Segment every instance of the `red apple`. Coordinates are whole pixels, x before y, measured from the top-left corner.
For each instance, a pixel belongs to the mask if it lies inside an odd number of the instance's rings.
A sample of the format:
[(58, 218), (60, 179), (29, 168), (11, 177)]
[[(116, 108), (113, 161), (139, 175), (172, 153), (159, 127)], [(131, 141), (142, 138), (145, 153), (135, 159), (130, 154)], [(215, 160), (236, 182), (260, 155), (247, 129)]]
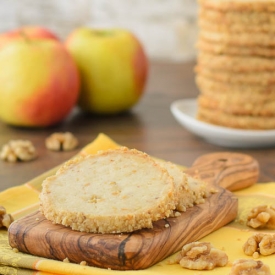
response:
[(148, 60), (142, 45), (135, 35), (129, 31), (122, 29), (109, 29), (101, 30), (82, 27), (75, 30), (71, 33), (65, 42), (77, 65), (80, 72), (81, 82), (81, 90), (79, 100), (79, 106), (85, 111), (100, 114), (116, 114), (128, 110), (137, 103), (143, 94), (148, 74)]
[(0, 47), (6, 43), (8, 43), (12, 40), (17, 38), (23, 35), (23, 36), (30, 37), (33, 39), (51, 39), (60, 41), (59, 40), (59, 39), (55, 33), (48, 29), (44, 27), (38, 26), (25, 26), (6, 32), (0, 34)]
[(0, 81), (1, 85), (0, 92), (0, 119), (8, 124), (19, 126), (32, 127), (38, 127), (49, 126), (57, 123), (64, 119), (70, 112), (78, 100), (80, 82), (78, 70), (75, 63), (70, 54), (62, 43), (54, 39), (34, 39), (29, 35), (25, 34), (14, 37), (8, 42), (0, 47)]

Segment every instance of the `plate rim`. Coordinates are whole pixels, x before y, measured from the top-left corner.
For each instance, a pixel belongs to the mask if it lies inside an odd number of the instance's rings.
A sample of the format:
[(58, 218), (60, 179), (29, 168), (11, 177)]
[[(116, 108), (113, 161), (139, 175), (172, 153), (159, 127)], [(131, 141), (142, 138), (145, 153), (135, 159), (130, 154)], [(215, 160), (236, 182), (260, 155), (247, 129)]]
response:
[[(275, 143), (275, 130), (261, 130), (239, 129), (229, 128), (222, 126), (211, 124), (206, 122), (200, 121), (189, 111), (183, 112), (184, 105), (188, 104), (189, 109), (191, 108), (194, 114), (196, 112), (195, 108), (197, 108), (197, 98), (187, 98), (185, 99), (179, 99), (172, 102), (170, 106), (170, 110), (177, 121), (188, 130), (194, 134), (203, 138), (207, 140), (211, 143), (220, 145), (225, 146), (236, 147), (235, 141), (238, 140), (239, 143), (237, 147), (241, 147), (245, 148), (250, 147), (259, 147), (268, 146)], [(219, 135), (219, 139), (217, 142), (210, 137), (214, 135)], [(239, 138), (245, 139), (240, 142)], [(248, 142), (248, 144), (244, 144), (243, 141)], [(220, 140), (222, 134), (223, 140)], [(199, 133), (198, 130), (202, 130)], [(234, 144), (233, 146), (232, 141)]]

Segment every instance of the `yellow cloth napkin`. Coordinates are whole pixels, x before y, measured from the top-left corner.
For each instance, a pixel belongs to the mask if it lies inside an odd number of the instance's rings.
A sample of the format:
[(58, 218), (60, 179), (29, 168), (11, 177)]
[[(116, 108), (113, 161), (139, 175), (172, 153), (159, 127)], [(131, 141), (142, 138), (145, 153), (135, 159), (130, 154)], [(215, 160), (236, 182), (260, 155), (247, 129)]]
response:
[[(150, 275), (157, 274), (161, 275), (174, 274), (172, 275), (183, 274), (190, 275), (215, 274), (224, 275), (228, 274), (231, 268), (230, 264), (235, 260), (241, 258), (252, 258), (243, 254), (242, 246), (250, 236), (256, 232), (256, 231), (241, 224), (237, 221), (240, 219), (244, 220), (251, 208), (263, 204), (274, 204), (275, 194), (275, 183), (270, 183), (266, 184), (257, 184), (246, 189), (235, 192), (239, 199), (239, 210), (238, 217), (235, 221), (212, 233), (200, 240), (210, 242), (217, 248), (225, 251), (229, 258), (229, 264), (225, 267), (220, 267), (210, 271), (200, 271), (183, 269), (179, 264), (169, 264), (169, 260), (175, 259), (177, 253), (157, 264), (145, 270), (131, 271), (117, 271), (78, 265), (80, 264), (64, 263), (60, 261), (51, 260), (13, 251), (8, 243), (8, 235), (6, 230), (0, 230), (0, 274), (8, 275), (12, 274), (25, 275), (75, 274), (80, 275), (90, 274), (95, 275)], [(44, 178), (55, 173), (58, 168), (57, 167), (20, 186), (8, 189), (0, 193), (0, 204), (6, 207), (8, 213), (11, 213), (15, 219), (22, 217), (38, 209), (39, 202), (38, 197), (41, 187), (41, 183)], [(80, 151), (82, 155), (95, 153), (99, 150), (118, 147), (116, 143), (107, 136), (103, 134), (99, 134), (97, 138)], [(269, 265), (273, 274), (275, 274), (275, 254), (268, 256), (260, 256), (259, 260)], [(272, 232), (270, 229), (266, 231)]]

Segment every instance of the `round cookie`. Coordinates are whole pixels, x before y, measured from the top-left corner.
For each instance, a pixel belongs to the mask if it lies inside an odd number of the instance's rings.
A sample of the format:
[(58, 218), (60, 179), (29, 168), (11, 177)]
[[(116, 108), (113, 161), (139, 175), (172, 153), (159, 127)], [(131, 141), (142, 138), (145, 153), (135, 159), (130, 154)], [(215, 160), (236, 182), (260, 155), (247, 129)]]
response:
[(156, 162), (162, 167), (167, 170), (169, 174), (173, 177), (177, 196), (176, 210), (184, 212), (189, 208), (197, 204), (205, 203), (205, 198), (209, 196), (209, 190), (207, 190), (207, 186), (205, 183), (198, 179), (193, 178), (184, 173), (184, 171), (178, 166), (170, 162), (155, 159)]
[(275, 95), (275, 89), (274, 85), (258, 85), (240, 84), (226, 83), (214, 80), (209, 78), (202, 75), (196, 75), (195, 80), (197, 85), (202, 93), (211, 95), (215, 94), (219, 96), (225, 94), (225, 95), (230, 94), (231, 97), (237, 96), (241, 96), (242, 98), (257, 97), (257, 100), (270, 100), (274, 99)]
[(251, 56), (249, 57), (225, 55), (218, 55), (201, 52), (198, 54), (197, 61), (198, 65), (202, 67), (206, 67), (209, 69), (217, 70), (221, 70), (233, 72), (244, 72), (242, 73), (251, 72), (262, 72), (275, 71), (275, 59), (271, 58), (255, 57)]
[(208, 9), (212, 9), (225, 12), (229, 11), (250, 12), (275, 12), (275, 2), (272, 0), (199, 0), (199, 4), (203, 7)]
[(201, 7), (199, 10), (199, 15), (198, 13), (199, 18), (202, 18), (209, 21), (210, 22), (218, 24), (228, 24), (226, 25), (235, 24), (247, 25), (250, 24), (254, 25), (267, 24), (271, 24), (271, 25), (275, 24), (275, 13), (271, 12), (258, 11), (258, 12), (248, 11), (250, 12), (232, 11), (228, 10), (226, 11), (222, 11)]
[(211, 97), (201, 94), (198, 98), (198, 105), (201, 107), (214, 110), (218, 110), (224, 113), (228, 114), (237, 115), (262, 116), (264, 117), (275, 116), (275, 100), (267, 101), (260, 103), (254, 101), (248, 100), (245, 101), (241, 99), (241, 100), (232, 99), (230, 96), (224, 97), (222, 98), (217, 96), (215, 97)]
[(98, 233), (108, 233), (131, 232), (143, 228), (153, 228), (153, 221), (169, 217), (174, 209), (177, 199), (173, 178), (148, 155), (139, 151), (122, 147), (118, 149), (108, 150), (100, 152), (94, 155), (89, 155), (71, 160), (66, 163), (57, 171), (56, 175), (46, 178), (42, 185), (42, 191), (40, 194), (40, 209), (43, 215), (52, 222), (70, 227), (74, 230)]
[(225, 113), (218, 110), (209, 109), (201, 107), (199, 107), (197, 115), (197, 119), (208, 123), (226, 127), (233, 128), (243, 129), (260, 130), (264, 130), (275, 129), (275, 116), (267, 117), (234, 115)]
[(270, 46), (274, 47), (275, 45), (275, 36), (268, 33), (261, 33), (257, 32), (252, 35), (249, 32), (237, 33), (222, 32), (205, 30), (206, 29), (200, 29), (199, 33), (199, 37), (204, 40), (208, 41), (212, 43), (220, 43), (228, 45), (239, 46), (266, 46), (270, 47)]
[(275, 46), (271, 47), (272, 46), (262, 46), (258, 45), (252, 46), (239, 46), (229, 45), (225, 43), (216, 43), (207, 41), (200, 37), (197, 42), (196, 46), (199, 51), (199, 52), (203, 52), (218, 55), (224, 54), (226, 55), (241, 56), (245, 57), (246, 56), (258, 56), (268, 58), (274, 58), (275, 56)]
[(201, 94), (209, 97), (218, 98), (222, 100), (229, 97), (233, 101), (244, 101), (242, 102), (248, 101), (261, 104), (267, 101), (275, 100), (275, 89), (274, 85), (257, 85), (235, 84), (225, 83), (216, 81), (200, 75), (197, 75), (195, 79), (197, 85), (199, 89)]
[(195, 71), (197, 75), (206, 77), (216, 81), (232, 84), (236, 84), (257, 85), (264, 85), (262, 86), (268, 85), (266, 86), (271, 85), (275, 83), (275, 72), (271, 71), (265, 72), (267, 71), (255, 72), (249, 72), (245, 73), (241, 72), (236, 73), (236, 72), (225, 71), (213, 70), (206, 67), (201, 66), (197, 65), (195, 68)]
[(208, 21), (208, 20), (202, 17), (199, 17), (198, 22), (198, 26), (202, 29), (209, 31), (217, 32), (222, 33), (235, 33), (233, 34), (241, 33), (239, 34), (246, 33), (250, 33), (254, 35), (258, 33), (263, 33), (274, 34), (275, 32), (275, 25), (270, 23), (262, 23), (258, 24), (258, 23), (254, 24), (250, 23), (249, 24), (245, 23), (233, 23), (229, 24), (225, 23)]

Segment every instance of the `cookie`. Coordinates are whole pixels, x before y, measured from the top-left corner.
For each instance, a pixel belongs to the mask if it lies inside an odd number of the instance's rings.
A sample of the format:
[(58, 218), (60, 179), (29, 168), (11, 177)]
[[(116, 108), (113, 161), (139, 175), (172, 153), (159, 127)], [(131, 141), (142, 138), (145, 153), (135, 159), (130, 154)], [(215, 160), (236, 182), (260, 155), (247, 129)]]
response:
[(195, 79), (197, 85), (199, 89), (201, 94), (211, 97), (215, 98), (219, 98), (222, 100), (229, 97), (233, 100), (238, 101), (243, 101), (243, 102), (247, 101), (256, 102), (259, 104), (269, 101), (275, 100), (275, 85), (259, 85), (239, 84), (225, 83), (213, 80), (203, 76), (197, 75)]
[(239, 72), (245, 73), (248, 72), (270, 72), (275, 71), (275, 58), (270, 58), (247, 56), (240, 56), (222, 55), (218, 55), (201, 52), (198, 55), (197, 62), (199, 66), (204, 67), (210, 69), (222, 71)]
[(275, 24), (275, 13), (271, 12), (257, 11), (259, 12), (251, 11), (246, 12), (238, 11), (232, 11), (228, 10), (224, 11), (217, 10), (200, 7), (198, 15), (199, 17), (209, 21), (210, 22), (218, 24), (228, 24), (226, 25), (234, 24), (249, 25), (247, 24), (258, 25), (271, 25)]
[(250, 47), (255, 46), (274, 47), (275, 45), (275, 36), (268, 33), (261, 33), (257, 32), (252, 35), (248, 32), (239, 33), (235, 33), (212, 31), (207, 30), (203, 29), (200, 29), (199, 33), (199, 37), (202, 39), (207, 41), (211, 43), (221, 43), (227, 45), (239, 46), (246, 47), (246, 46)]
[(224, 12), (232, 11), (245, 12), (275, 12), (275, 2), (272, 0), (199, 0), (199, 5), (204, 8), (216, 10)]
[(201, 94), (198, 98), (198, 103), (199, 107), (210, 109), (216, 111), (220, 111), (226, 114), (239, 115), (244, 115), (266, 117), (275, 116), (275, 100), (262, 102), (260, 104), (257, 102), (249, 100), (244, 101), (241, 97), (239, 101), (234, 98), (233, 99), (229, 96), (225, 97), (211, 97)]
[(197, 115), (197, 119), (208, 123), (226, 127), (233, 128), (241, 129), (262, 130), (266, 130), (275, 129), (275, 116), (267, 117), (237, 115), (228, 114), (220, 111), (221, 110), (216, 110), (199, 107)]
[(161, 160), (155, 160), (160, 166), (167, 170), (170, 175), (174, 180), (177, 198), (176, 206), (176, 210), (184, 212), (189, 208), (195, 205), (199, 204), (204, 203), (204, 199), (209, 196), (209, 192), (205, 183), (198, 179), (193, 178), (184, 173), (184, 171), (178, 166), (170, 162), (165, 161)]
[(274, 24), (266, 23), (255, 24), (249, 23), (233, 23), (229, 24), (225, 23), (209, 21), (201, 16), (198, 20), (198, 24), (200, 28), (206, 30), (215, 32), (228, 33), (235, 33), (233, 34), (241, 33), (239, 34), (246, 33), (250, 33), (254, 35), (258, 33), (263, 33), (274, 34), (275, 32), (275, 26)]
[(43, 181), (42, 187), (42, 191), (40, 195), (41, 211), (46, 218), (54, 223), (61, 224), (75, 230), (87, 232), (102, 233), (108, 233), (131, 232), (143, 228), (152, 228), (154, 221), (165, 218), (170, 216), (175, 207), (177, 198), (173, 179), (168, 172), (155, 162), (151, 157), (144, 153), (137, 150), (125, 148), (119, 148), (119, 149), (107, 150), (94, 155), (89, 155), (71, 160), (64, 164), (57, 172), (54, 176), (49, 177)]
[(275, 72), (271, 71), (251, 72), (236, 72), (213, 70), (206, 67), (201, 66), (197, 65), (195, 68), (195, 71), (197, 75), (206, 77), (219, 82), (234, 84), (258, 85), (267, 86), (271, 85), (275, 83)]
[(239, 46), (231, 45), (224, 43), (218, 43), (210, 42), (201, 38), (197, 40), (196, 46), (199, 51), (199, 52), (203, 52), (218, 55), (225, 55), (249, 57), (252, 56), (258, 57), (273, 58), (275, 57), (275, 46), (260, 46), (262, 45), (246, 46), (245, 47)]

